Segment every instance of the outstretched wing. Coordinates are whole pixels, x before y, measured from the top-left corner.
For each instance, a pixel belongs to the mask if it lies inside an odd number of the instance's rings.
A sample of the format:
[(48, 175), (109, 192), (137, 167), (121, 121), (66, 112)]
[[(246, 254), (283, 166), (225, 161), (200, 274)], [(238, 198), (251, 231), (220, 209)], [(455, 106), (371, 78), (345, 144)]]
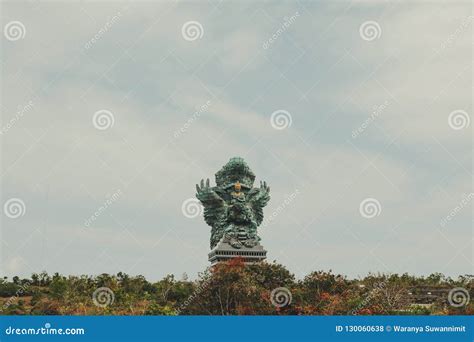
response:
[(223, 199), (210, 187), (209, 182), (208, 178), (205, 185), (202, 179), (200, 185), (196, 185), (196, 189), (197, 191), (196, 196), (200, 201), (204, 207), (204, 216), (206, 223), (212, 227), (219, 225), (225, 217), (226, 209), (227, 205)]
[(263, 214), (263, 209), (267, 204), (270, 199), (270, 194), (269, 196), (270, 189), (265, 182), (260, 182), (260, 188), (254, 188), (248, 193), (250, 206), (252, 209), (257, 225), (260, 225), (262, 222), (264, 217)]

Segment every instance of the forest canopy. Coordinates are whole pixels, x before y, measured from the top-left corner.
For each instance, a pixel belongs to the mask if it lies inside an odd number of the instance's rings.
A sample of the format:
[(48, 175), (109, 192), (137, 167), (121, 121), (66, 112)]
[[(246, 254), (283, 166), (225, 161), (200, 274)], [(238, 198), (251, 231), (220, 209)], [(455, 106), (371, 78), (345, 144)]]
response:
[(438, 273), (426, 277), (403, 274), (370, 274), (360, 279), (353, 279), (328, 271), (315, 271), (299, 280), (282, 265), (274, 263), (245, 264), (240, 258), (210, 267), (200, 274), (196, 280), (190, 281), (185, 274), (180, 280), (171, 274), (156, 282), (149, 282), (142, 276), (131, 276), (121, 272), (115, 275), (103, 274), (96, 276), (66, 276), (56, 273), (52, 275), (44, 272), (23, 279), (16, 276), (10, 280), (6, 277), (0, 279), (0, 304), (3, 315), (414, 315), (474, 315), (474, 306), (470, 300), (474, 287), (474, 276), (466, 275), (453, 279)]

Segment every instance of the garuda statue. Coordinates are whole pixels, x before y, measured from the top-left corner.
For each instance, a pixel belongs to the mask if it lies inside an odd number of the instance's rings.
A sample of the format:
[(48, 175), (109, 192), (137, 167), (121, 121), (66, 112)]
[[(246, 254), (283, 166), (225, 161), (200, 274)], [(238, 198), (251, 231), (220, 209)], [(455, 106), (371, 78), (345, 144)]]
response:
[(270, 198), (269, 193), (270, 189), (265, 182), (260, 182), (260, 188), (253, 187), (255, 176), (243, 159), (239, 157), (233, 157), (215, 176), (216, 186), (211, 188), (209, 178), (205, 183), (202, 179), (200, 184), (196, 185), (197, 192), (196, 196), (204, 207), (204, 216), (206, 223), (212, 227), (210, 242), (211, 250), (221, 240), (229, 244), (234, 248), (253, 247), (259, 243), (260, 239), (257, 234), (257, 227), (263, 222), (263, 210)]

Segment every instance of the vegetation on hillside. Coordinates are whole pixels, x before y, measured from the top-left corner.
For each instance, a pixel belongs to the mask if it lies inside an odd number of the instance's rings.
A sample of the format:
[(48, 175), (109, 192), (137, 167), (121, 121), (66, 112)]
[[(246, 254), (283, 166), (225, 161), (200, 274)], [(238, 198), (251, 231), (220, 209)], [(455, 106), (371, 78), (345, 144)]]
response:
[(0, 280), (0, 305), (3, 315), (390, 315), (414, 314), (431, 315), (474, 315), (474, 305), (469, 297), (474, 293), (474, 276), (461, 276), (455, 280), (435, 273), (427, 277), (418, 277), (405, 274), (401, 275), (371, 274), (362, 279), (348, 279), (344, 276), (322, 271), (313, 272), (298, 281), (284, 266), (273, 263), (265, 263), (246, 265), (239, 258), (207, 269), (193, 282), (184, 277), (178, 281), (172, 274), (152, 284), (142, 276), (130, 276), (121, 272), (115, 275), (102, 274), (98, 276), (64, 276), (57, 273), (49, 275), (45, 272), (34, 274), (28, 279), (13, 278), (10, 282), (6, 277)]

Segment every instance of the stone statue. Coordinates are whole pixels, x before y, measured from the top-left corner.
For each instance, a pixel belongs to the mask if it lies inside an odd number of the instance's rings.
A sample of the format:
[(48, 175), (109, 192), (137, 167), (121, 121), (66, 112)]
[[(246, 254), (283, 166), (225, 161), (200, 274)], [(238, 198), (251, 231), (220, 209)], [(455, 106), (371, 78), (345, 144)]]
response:
[(234, 248), (239, 249), (244, 247), (251, 248), (257, 245), (260, 240), (257, 234), (257, 227), (263, 222), (263, 210), (270, 198), (269, 193), (270, 189), (265, 182), (260, 182), (260, 188), (253, 187), (255, 176), (243, 159), (239, 157), (234, 157), (215, 175), (216, 187), (211, 187), (208, 178), (206, 182), (202, 179), (200, 184), (196, 185), (197, 192), (196, 196), (201, 202), (204, 207), (204, 216), (206, 223), (212, 227), (210, 245), (212, 250), (220, 241), (227, 243)]

